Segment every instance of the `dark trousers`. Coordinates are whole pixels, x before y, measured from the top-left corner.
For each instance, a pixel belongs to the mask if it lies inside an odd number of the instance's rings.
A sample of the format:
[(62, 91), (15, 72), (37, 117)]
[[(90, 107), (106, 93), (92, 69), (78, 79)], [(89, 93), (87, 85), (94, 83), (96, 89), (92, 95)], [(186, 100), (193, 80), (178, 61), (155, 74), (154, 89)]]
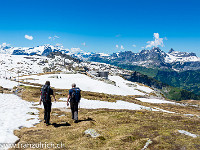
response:
[(70, 102), (71, 111), (72, 115), (72, 119), (77, 120), (78, 120), (78, 102)]
[(51, 102), (43, 102), (44, 108), (44, 120), (45, 120), (47, 124), (49, 124), (50, 118), (51, 106)]

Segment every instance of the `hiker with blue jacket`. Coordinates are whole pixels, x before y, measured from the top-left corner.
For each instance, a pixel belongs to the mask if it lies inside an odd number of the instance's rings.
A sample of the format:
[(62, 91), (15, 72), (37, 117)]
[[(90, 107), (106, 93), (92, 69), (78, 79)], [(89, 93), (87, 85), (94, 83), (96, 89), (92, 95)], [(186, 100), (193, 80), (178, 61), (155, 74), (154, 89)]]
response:
[(74, 119), (74, 123), (78, 123), (78, 105), (80, 101), (81, 97), (81, 91), (78, 87), (77, 88), (75, 83), (74, 82), (72, 85), (72, 89), (69, 90), (69, 92), (67, 100), (67, 106), (69, 106), (69, 101), (70, 99), (70, 104), (72, 116), (72, 119)]
[(50, 82), (48, 81), (47, 80), (45, 84), (42, 88), (41, 91), (41, 95), (39, 103), (41, 106), (41, 101), (43, 102), (44, 108), (44, 124), (45, 122), (47, 126), (50, 124), (49, 122), (50, 120), (51, 104), (52, 106), (51, 99), (51, 95), (53, 95), (54, 99), (54, 101), (56, 101), (55, 96), (53, 91), (50, 87)]

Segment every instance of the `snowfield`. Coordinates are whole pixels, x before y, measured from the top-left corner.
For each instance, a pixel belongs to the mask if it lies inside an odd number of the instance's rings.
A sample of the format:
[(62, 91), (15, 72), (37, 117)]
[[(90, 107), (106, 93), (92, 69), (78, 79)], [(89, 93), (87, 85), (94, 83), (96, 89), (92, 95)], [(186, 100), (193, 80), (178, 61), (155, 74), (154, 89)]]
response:
[[(81, 99), (79, 106), (80, 108), (91, 109), (99, 109), (103, 108), (112, 109), (118, 109), (135, 110), (139, 110), (143, 109), (150, 110), (150, 107), (146, 107), (141, 105), (136, 104), (119, 100), (115, 102), (111, 102), (96, 100), (90, 100), (82, 98)], [(53, 103), (52, 107), (55, 108), (59, 108), (66, 107), (66, 102), (55, 102), (57, 103)], [(67, 98), (62, 98), (59, 100), (67, 101)], [(157, 111), (159, 110), (153, 109), (153, 111)]]
[[(158, 111), (168, 113), (174, 113), (176, 112), (169, 111), (155, 107), (152, 108), (137, 104), (124, 101), (120, 100), (118, 100), (115, 102), (111, 102), (96, 100), (90, 100), (82, 98), (79, 104), (79, 108), (90, 109), (117, 109), (134, 110), (141, 110), (154, 111)], [(68, 107), (66, 102), (67, 100), (67, 98), (60, 98), (60, 100), (66, 101), (64, 102), (53, 102), (52, 104), (52, 108), (66, 108), (66, 107), (70, 109), (69, 105)], [(43, 108), (43, 106), (39, 106), (39, 108)], [(37, 104), (36, 102), (35, 104)]]
[(7, 80), (3, 78), (0, 78), (0, 86), (3, 86), (1, 87), (11, 89), (19, 84), (17, 83), (19, 82), (12, 81), (7, 79)]
[(171, 104), (175, 104), (177, 103), (169, 101), (162, 99), (164, 100), (160, 99), (156, 99), (142, 98), (137, 98), (135, 99), (139, 100), (143, 102), (152, 103), (166, 103)]
[(129, 81), (126, 80), (121, 77), (117, 76), (109, 76), (109, 79), (113, 81), (115, 81), (117, 87), (118, 86), (123, 88), (127, 88), (128, 85), (130, 85), (129, 89), (132, 89), (132, 87), (135, 87), (135, 89), (138, 89), (147, 93), (150, 93), (154, 91), (150, 88), (145, 86), (142, 86), (136, 83)]
[[(96, 80), (91, 78), (86, 75), (82, 74), (46, 74), (48, 75), (43, 75), (39, 76), (35, 75), (29, 76), (25, 76), (19, 79), (24, 79), (28, 82), (34, 83), (45, 84), (45, 83), (47, 80), (51, 82), (51, 86), (55, 88), (62, 89), (71, 89), (71, 87), (72, 83), (76, 83), (79, 88), (83, 91), (88, 91), (102, 93), (118, 95), (145, 95), (145, 93), (149, 93), (154, 91), (153, 90), (147, 87), (138, 85), (139, 84), (127, 81), (120, 77), (116, 76), (111, 76), (108, 78), (116, 82), (116, 86), (111, 84), (108, 84), (102, 81)], [(130, 87), (126, 84), (129, 83), (134, 84), (134, 86), (132, 87)], [(37, 80), (30, 80), (27, 78), (32, 78)], [(143, 91), (145, 92), (140, 92)]]
[[(14, 143), (14, 142), (19, 139), (13, 133), (14, 130), (19, 129), (19, 127), (32, 127), (34, 123), (39, 123), (38, 116), (36, 115), (31, 115), (26, 113), (30, 112), (34, 112), (36, 114), (39, 112), (35, 109), (31, 109), (32, 105), (31, 103), (23, 100), (17, 96), (12, 94), (0, 94), (0, 100), (1, 104), (0, 115), (1, 116), (0, 121), (0, 143)], [(32, 119), (28, 121), (27, 120), (27, 119)]]

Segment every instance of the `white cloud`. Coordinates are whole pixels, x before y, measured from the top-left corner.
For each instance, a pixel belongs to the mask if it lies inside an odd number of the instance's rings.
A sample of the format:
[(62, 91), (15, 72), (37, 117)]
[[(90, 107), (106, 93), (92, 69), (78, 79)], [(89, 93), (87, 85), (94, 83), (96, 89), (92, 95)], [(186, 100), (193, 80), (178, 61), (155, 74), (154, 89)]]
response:
[(25, 38), (29, 40), (33, 40), (33, 36), (25, 35)]
[[(159, 33), (154, 33), (154, 39), (156, 40), (152, 41), (148, 41), (147, 43), (149, 44), (145, 47), (148, 48), (161, 46), (162, 48), (164, 46), (163, 42), (163, 38), (161, 38), (159, 37)], [(165, 37), (165, 39), (166, 39), (166, 38)]]
[(52, 37), (50, 36), (49, 35), (48, 39), (52, 40), (52, 41), (58, 38), (60, 38), (60, 37), (56, 35)]
[(61, 38), (59, 37), (55, 35), (54, 38)]
[(122, 44), (121, 47), (122, 51), (124, 48)]
[(155, 39), (159, 39), (159, 34), (158, 33), (154, 33), (154, 35)]
[(117, 50), (119, 47), (119, 45), (116, 45)]
[(136, 45), (131, 45), (134, 47), (136, 47)]

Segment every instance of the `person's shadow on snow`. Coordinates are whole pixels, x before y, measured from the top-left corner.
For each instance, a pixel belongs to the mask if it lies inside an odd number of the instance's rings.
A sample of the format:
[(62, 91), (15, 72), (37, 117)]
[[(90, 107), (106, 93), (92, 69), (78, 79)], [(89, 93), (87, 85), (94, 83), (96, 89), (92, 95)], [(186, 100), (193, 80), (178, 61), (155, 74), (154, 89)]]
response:
[(53, 123), (52, 125), (56, 128), (63, 126), (71, 126), (71, 124), (70, 124), (66, 122), (67, 123), (56, 124), (58, 123)]

